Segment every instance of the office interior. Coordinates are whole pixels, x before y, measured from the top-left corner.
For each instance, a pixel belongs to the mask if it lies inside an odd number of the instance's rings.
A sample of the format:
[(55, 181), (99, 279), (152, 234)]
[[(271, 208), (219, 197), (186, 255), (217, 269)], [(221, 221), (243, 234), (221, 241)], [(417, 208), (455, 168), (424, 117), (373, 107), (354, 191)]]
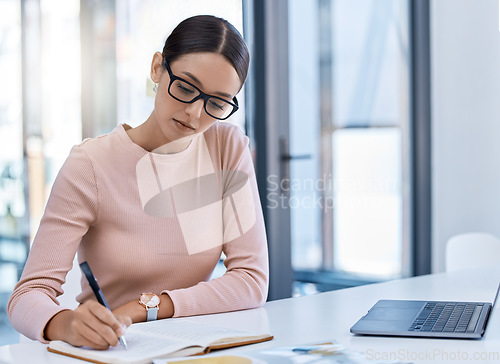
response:
[(500, 142), (500, 15), (499, 0), (151, 0), (141, 2), (129, 0), (0, 0), (0, 345), (19, 342), (19, 335), (12, 329), (5, 313), (8, 298), (19, 278), (53, 182), (71, 147), (86, 138), (109, 132), (120, 122), (135, 126), (146, 120), (155, 99), (148, 73), (153, 52), (162, 49), (165, 38), (179, 21), (195, 14), (212, 14), (228, 19), (244, 35), (251, 53), (251, 67), (245, 88), (239, 95), (241, 110), (227, 121), (236, 124), (249, 136), (268, 236), (270, 267), (269, 301), (370, 283), (444, 271), (446, 242), (455, 234), (484, 231), (500, 237)]

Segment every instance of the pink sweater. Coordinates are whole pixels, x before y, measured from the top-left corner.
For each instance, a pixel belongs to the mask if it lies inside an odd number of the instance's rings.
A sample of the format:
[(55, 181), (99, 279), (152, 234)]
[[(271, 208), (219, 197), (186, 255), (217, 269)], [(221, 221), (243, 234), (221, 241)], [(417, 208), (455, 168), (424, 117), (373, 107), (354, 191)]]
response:
[[(109, 304), (114, 309), (131, 300), (138, 299), (142, 292), (169, 293), (174, 305), (174, 317), (213, 313), (258, 307), (266, 301), (268, 286), (268, 263), (266, 235), (251, 156), (248, 147), (248, 139), (233, 125), (217, 122), (203, 134), (195, 138), (185, 151), (169, 155), (150, 153), (131, 141), (122, 125), (106, 135), (86, 140), (74, 147), (56, 179), (22, 276), (9, 301), (8, 314), (12, 325), (25, 336), (44, 342), (43, 331), (50, 318), (66, 308), (60, 306), (56, 297), (63, 293), (61, 287), (78, 251), (78, 262), (87, 261), (92, 269)], [(227, 271), (222, 277), (208, 280), (223, 251), (226, 255), (225, 264)], [(95, 298), (91, 289), (82, 278), (82, 291), (76, 299), (80, 302)]]

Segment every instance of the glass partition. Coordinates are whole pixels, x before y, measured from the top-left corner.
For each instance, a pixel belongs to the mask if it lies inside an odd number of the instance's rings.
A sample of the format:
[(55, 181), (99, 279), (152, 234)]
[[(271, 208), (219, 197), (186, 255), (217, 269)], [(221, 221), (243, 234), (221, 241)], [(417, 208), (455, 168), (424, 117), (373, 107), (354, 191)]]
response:
[(409, 1), (393, 0), (381, 1), (359, 0), (321, 0), (314, 2), (289, 0), (290, 96), (290, 197), (288, 201), (292, 222), (292, 261), (297, 281), (316, 282), (320, 290), (338, 288), (362, 282), (381, 280), (405, 276), (409, 271), (410, 138), (409, 134), (410, 116)]

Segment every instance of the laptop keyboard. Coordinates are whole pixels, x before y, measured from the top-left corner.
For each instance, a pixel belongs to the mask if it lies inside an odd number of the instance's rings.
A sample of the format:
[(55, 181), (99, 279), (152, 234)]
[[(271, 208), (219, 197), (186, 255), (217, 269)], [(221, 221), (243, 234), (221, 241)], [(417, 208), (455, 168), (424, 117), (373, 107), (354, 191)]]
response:
[(410, 327), (409, 331), (434, 332), (457, 332), (461, 333), (470, 332), (474, 332), (477, 323), (484, 304), (455, 302), (428, 302)]

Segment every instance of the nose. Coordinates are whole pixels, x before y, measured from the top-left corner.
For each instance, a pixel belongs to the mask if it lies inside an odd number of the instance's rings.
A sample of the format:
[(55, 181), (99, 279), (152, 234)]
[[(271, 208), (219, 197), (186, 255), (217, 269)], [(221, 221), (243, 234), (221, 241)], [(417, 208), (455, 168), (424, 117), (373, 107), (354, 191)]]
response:
[(191, 119), (198, 119), (201, 117), (201, 113), (203, 112), (204, 105), (204, 101), (203, 99), (199, 99), (193, 103), (187, 105), (185, 109), (185, 113), (189, 115)]

